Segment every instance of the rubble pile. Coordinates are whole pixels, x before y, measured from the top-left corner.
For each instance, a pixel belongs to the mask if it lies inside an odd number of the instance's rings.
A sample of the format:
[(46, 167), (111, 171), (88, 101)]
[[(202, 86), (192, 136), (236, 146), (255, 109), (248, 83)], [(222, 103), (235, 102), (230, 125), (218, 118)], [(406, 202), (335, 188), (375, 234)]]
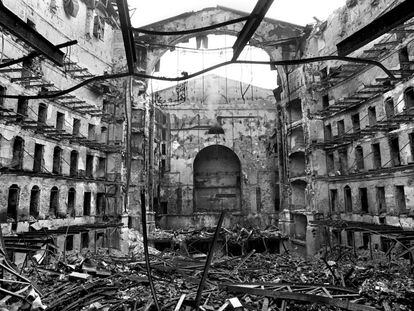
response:
[[(384, 262), (373, 263), (356, 256), (351, 262), (346, 255), (338, 261), (332, 260), (331, 256), (324, 255), (307, 260), (289, 253), (281, 254), (258, 253), (252, 251), (242, 256), (230, 257), (217, 253), (210, 267), (208, 276), (201, 298), (201, 303), (198, 310), (277, 310), (334, 310), (342, 309), (351, 310), (413, 310), (414, 302), (414, 282), (405, 259), (388, 261), (383, 254)], [(96, 253), (88, 252), (66, 256), (50, 256), (37, 265), (35, 260), (23, 270), (23, 274), (36, 282), (36, 286), (41, 289), (41, 303), (36, 305), (14, 299), (10, 299), (0, 306), (5, 310), (42, 310), (46, 305), (48, 310), (59, 311), (90, 310), (155, 310), (150, 290), (143, 257), (134, 255), (126, 257), (117, 251), (99, 248)], [(159, 304), (165, 310), (197, 310), (192, 307), (200, 281), (206, 258), (205, 254), (188, 255), (181, 252), (170, 251), (161, 253), (153, 252), (150, 258), (154, 283)], [(3, 283), (2, 287), (12, 289), (12, 285)]]
[[(279, 251), (279, 245), (276, 241), (287, 239), (276, 226), (270, 226), (265, 229), (251, 228), (247, 228), (236, 225), (232, 229), (221, 228), (219, 238), (220, 242), (223, 246), (224, 253), (235, 256), (244, 254), (249, 252), (253, 249), (259, 249), (262, 253), (264, 251), (273, 253)], [(204, 242), (211, 242), (214, 235), (214, 228), (190, 229), (183, 229), (174, 231), (170, 230), (154, 230), (148, 238), (153, 241), (170, 241), (167, 244), (163, 243), (159, 249), (162, 250), (165, 245), (172, 249), (179, 249), (187, 253), (202, 252), (208, 251), (207, 244), (201, 245)]]

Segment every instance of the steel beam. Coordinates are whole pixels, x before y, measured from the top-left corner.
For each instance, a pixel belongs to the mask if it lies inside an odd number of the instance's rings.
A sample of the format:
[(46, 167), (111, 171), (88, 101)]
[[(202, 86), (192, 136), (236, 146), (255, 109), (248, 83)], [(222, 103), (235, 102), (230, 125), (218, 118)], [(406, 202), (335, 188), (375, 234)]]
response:
[(22, 40), (27, 44), (53, 62), (59, 66), (63, 66), (64, 53), (57, 47), (22, 20), (5, 6), (0, 0), (0, 25), (6, 29), (15, 36)]
[(413, 17), (414, 17), (414, 1), (410, 0), (407, 0), (393, 8), (353, 34), (337, 44), (338, 56), (345, 56), (362, 47), (375, 39), (397, 27)]
[(240, 54), (255, 32), (264, 18), (268, 10), (272, 4), (274, 0), (259, 0), (254, 8), (252, 12), (249, 16), (243, 28), (239, 34), (236, 41), (233, 46), (233, 56), (232, 61), (236, 61)]
[(134, 74), (135, 64), (137, 59), (136, 54), (133, 34), (131, 28), (131, 24), (130, 17), (128, 9), (128, 4), (127, 0), (116, 0), (118, 9), (119, 18), (120, 20), (121, 30), (123, 38), (129, 74)]

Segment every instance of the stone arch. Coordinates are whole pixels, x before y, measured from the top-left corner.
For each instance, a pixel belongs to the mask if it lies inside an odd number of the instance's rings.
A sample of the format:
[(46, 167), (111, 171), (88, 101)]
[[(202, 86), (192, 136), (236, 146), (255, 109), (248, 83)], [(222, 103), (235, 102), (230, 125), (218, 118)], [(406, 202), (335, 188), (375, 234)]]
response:
[(30, 199), (29, 212), (31, 217), (38, 218), (39, 214), (40, 196), (40, 190), (39, 186), (35, 185), (34, 185), (31, 190)]
[(350, 186), (348, 185), (347, 184), (344, 188), (344, 198), (345, 212), (352, 212), (353, 209), (352, 204), (352, 190)]
[(413, 108), (414, 106), (414, 87), (409, 87), (404, 90), (404, 95), (405, 107), (406, 109)]
[(14, 184), (9, 187), (8, 196), (7, 214), (7, 218), (12, 219), (16, 222), (17, 221), (19, 205), (20, 195), (20, 187), (16, 184)]
[(58, 187), (54, 186), (51, 190), (50, 192), (49, 209), (49, 216), (56, 217), (56, 218), (58, 217), (59, 207), (59, 191)]
[(22, 170), (23, 168), (24, 147), (25, 142), (24, 139), (19, 136), (16, 136), (13, 143), (12, 154), (12, 159), (10, 167), (17, 170)]
[(76, 214), (75, 212), (76, 208), (76, 189), (72, 187), (68, 190), (68, 196), (67, 211), (67, 215), (74, 218)]
[[(264, 18), (262, 22), (250, 40), (250, 45), (261, 48), (269, 54), (271, 60), (279, 60), (289, 55), (293, 58), (299, 49), (299, 40), (295, 40), (304, 34), (304, 27), (281, 21), (268, 18)], [(179, 15), (148, 25), (142, 28), (157, 31), (179, 31), (197, 28), (201, 28), (246, 16), (247, 13), (224, 7), (218, 6), (203, 9), (195, 12), (190, 12)], [(135, 40), (138, 41), (137, 54), (142, 54), (142, 46), (149, 43), (151, 47), (146, 53), (146, 72), (151, 73), (158, 61), (166, 51), (170, 50), (173, 46), (186, 41), (190, 38), (203, 35), (204, 36), (209, 34), (224, 35), (224, 34), (237, 36), (242, 29), (245, 22), (240, 22), (215, 29), (194, 34), (180, 35), (168, 35), (164, 36), (140, 34), (135, 33)], [(287, 40), (283, 45), (276, 48), (274, 46), (264, 45), (264, 43), (281, 41), (282, 40)], [(139, 42), (142, 43), (140, 48)]]
[(306, 181), (302, 179), (297, 179), (291, 182), (291, 189), (292, 193), (291, 198), (291, 204), (293, 209), (302, 209), (306, 208), (306, 189), (307, 185), (308, 185)]
[(55, 174), (61, 174), (62, 170), (62, 156), (63, 150), (59, 146), (55, 146), (53, 154), (53, 161), (52, 172)]
[(297, 150), (299, 151), (294, 152), (289, 155), (290, 173), (290, 177), (294, 178), (295, 177), (302, 177), (306, 175), (306, 156), (304, 151), (303, 151)]
[(197, 155), (194, 160), (193, 167), (194, 189), (194, 206), (196, 211), (216, 212), (223, 210), (228, 210), (233, 211), (241, 209), (241, 164), (237, 155), (228, 147), (221, 145), (212, 145), (202, 149)]

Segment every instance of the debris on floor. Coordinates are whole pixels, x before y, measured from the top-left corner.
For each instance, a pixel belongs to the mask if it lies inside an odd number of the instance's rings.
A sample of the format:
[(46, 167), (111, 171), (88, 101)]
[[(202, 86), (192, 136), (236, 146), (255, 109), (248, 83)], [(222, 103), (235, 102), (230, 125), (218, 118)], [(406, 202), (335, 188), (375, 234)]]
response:
[[(199, 308), (194, 308), (194, 301), (206, 258), (205, 254), (190, 255), (175, 251), (155, 252), (150, 256), (153, 278), (159, 303), (163, 310), (365, 310), (413, 310), (414, 302), (414, 280), (408, 269), (407, 260), (401, 258), (390, 260), (382, 252), (376, 251), (377, 261), (366, 261), (363, 256), (354, 256), (350, 250), (343, 249), (339, 258), (337, 249), (307, 260), (289, 253), (275, 254), (250, 252), (242, 256), (229, 257), (217, 252), (210, 267)], [(73, 253), (65, 257), (50, 254), (39, 263), (33, 260), (28, 263), (21, 273), (23, 278), (29, 278), (36, 283), (39, 293), (29, 288), (23, 293), (17, 292), (18, 277), (15, 282), (2, 282), (2, 290), (13, 292), (20, 296), (7, 296), (0, 301), (1, 310), (49, 310), (53, 311), (98, 310), (153, 310), (153, 303), (149, 288), (143, 256), (125, 256), (113, 250), (98, 249), (96, 253), (89, 251), (81, 254)]]
[[(237, 225), (232, 228), (222, 228), (220, 232), (219, 244), (223, 246), (222, 251), (226, 254), (233, 256), (246, 254), (255, 249), (261, 252), (266, 251), (272, 253), (278, 253), (280, 244), (284, 248), (283, 241), (287, 239), (276, 226), (270, 226), (265, 229), (251, 228), (248, 229)], [(158, 250), (169, 249), (174, 249), (183, 251), (189, 253), (207, 252), (210, 243), (214, 234), (214, 228), (203, 228), (201, 229), (183, 229), (174, 231), (172, 230), (163, 230), (157, 229), (152, 232), (149, 238)]]

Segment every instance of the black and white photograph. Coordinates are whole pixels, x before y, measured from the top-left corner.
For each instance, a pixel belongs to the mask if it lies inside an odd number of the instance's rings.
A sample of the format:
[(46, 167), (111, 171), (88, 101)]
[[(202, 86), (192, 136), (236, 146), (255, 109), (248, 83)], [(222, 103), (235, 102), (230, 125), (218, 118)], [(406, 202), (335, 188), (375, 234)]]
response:
[(0, 311), (341, 311), (414, 311), (414, 0), (0, 0)]

